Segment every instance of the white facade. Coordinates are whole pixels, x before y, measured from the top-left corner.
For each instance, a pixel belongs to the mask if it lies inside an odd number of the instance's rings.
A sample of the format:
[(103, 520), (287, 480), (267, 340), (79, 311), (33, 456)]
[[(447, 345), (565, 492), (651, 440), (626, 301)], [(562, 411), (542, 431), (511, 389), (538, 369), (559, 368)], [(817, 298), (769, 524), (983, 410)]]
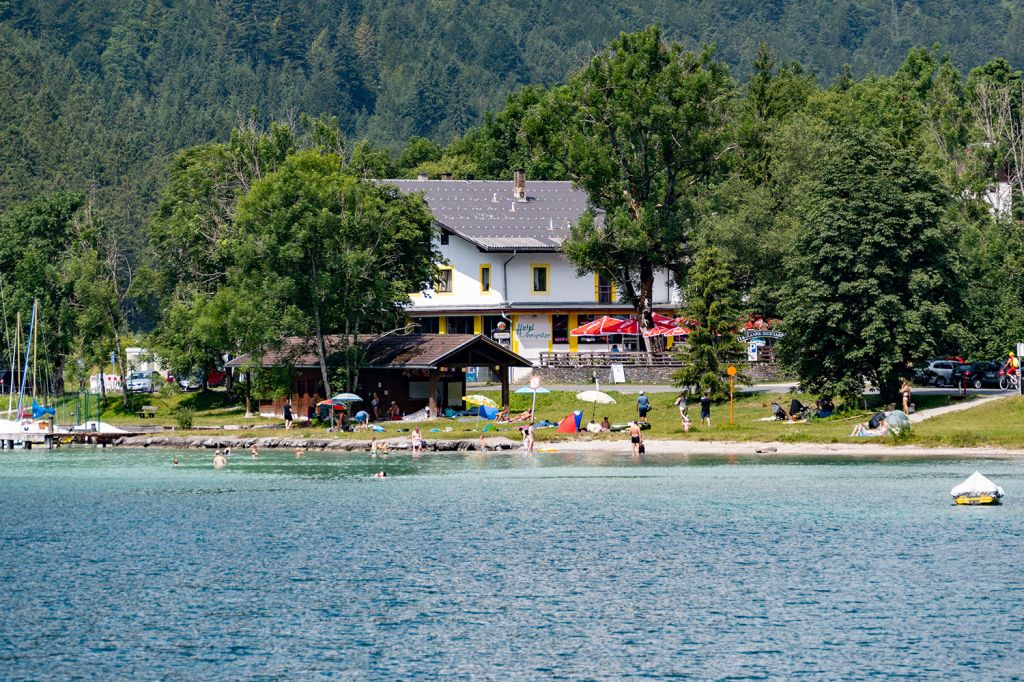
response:
[(1012, 207), (1012, 185), (1008, 182), (998, 182), (989, 186), (984, 196), (985, 202), (990, 206), (990, 210), (994, 216), (1001, 217), (1011, 215)]
[[(442, 269), (450, 269), (451, 291), (426, 291), (413, 295), (409, 316), (418, 321), (437, 318), (437, 332), (466, 332), (490, 334), (495, 331), (484, 322), (488, 316), (502, 316), (508, 319), (512, 334), (511, 345), (513, 351), (528, 359), (536, 360), (543, 351), (607, 350), (610, 339), (592, 340), (590, 345), (562, 334), (555, 335), (556, 317), (562, 317), (563, 327), (574, 328), (591, 316), (609, 315), (624, 317), (633, 315), (632, 308), (620, 300), (614, 286), (607, 282), (599, 283), (593, 273), (578, 277), (576, 269), (560, 252), (485, 252), (456, 235), (450, 235), (447, 244), (437, 246), (446, 262)], [(665, 312), (673, 312), (679, 303), (677, 291), (667, 272), (661, 272), (655, 280), (654, 307)], [(535, 272), (538, 268), (545, 272), (546, 290), (534, 291)], [(488, 276), (489, 269), (489, 288), (483, 289)], [(434, 331), (432, 324), (423, 331)]]
[[(445, 261), (434, 289), (414, 294), (408, 315), (424, 332), (493, 334), (502, 322), (511, 333), (510, 349), (528, 359), (538, 361), (540, 352), (608, 349), (608, 339), (580, 339), (567, 335), (569, 330), (602, 314), (628, 318), (634, 310), (620, 300), (611, 281), (599, 280), (594, 274), (578, 275), (575, 267), (567, 261), (560, 248), (573, 226), (590, 207), (586, 193), (563, 181), (528, 181), (520, 171), (513, 181), (413, 180), (387, 180), (405, 192), (422, 193), (434, 217), (437, 232), (435, 244)], [(679, 297), (667, 271), (656, 276), (653, 297), (656, 311), (673, 314)], [(636, 343), (636, 339), (611, 339), (618, 343)], [(596, 221), (604, 218), (600, 210), (594, 210)]]

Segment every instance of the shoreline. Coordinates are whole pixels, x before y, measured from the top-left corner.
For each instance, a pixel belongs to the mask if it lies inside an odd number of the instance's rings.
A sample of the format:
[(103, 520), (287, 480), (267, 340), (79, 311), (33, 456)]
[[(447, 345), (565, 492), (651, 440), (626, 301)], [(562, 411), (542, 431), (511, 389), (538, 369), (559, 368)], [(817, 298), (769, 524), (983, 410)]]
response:
[[(647, 454), (713, 455), (808, 456), (897, 456), (995, 458), (1023, 458), (1024, 451), (997, 447), (928, 447), (917, 445), (897, 445), (878, 443), (841, 443), (730, 441), (666, 440), (644, 439)], [(263, 437), (148, 436), (119, 437), (112, 446), (122, 448), (205, 449), (231, 448), (247, 450), (254, 446), (268, 450), (297, 450), (335, 452), (369, 452), (370, 440)], [(629, 442), (621, 440), (567, 440), (538, 441), (537, 454), (557, 452), (629, 452)], [(480, 439), (437, 439), (424, 441), (424, 452), (479, 452)], [(502, 437), (483, 438), (485, 451), (513, 451), (521, 448), (521, 441)], [(393, 452), (409, 451), (409, 438), (378, 439)]]

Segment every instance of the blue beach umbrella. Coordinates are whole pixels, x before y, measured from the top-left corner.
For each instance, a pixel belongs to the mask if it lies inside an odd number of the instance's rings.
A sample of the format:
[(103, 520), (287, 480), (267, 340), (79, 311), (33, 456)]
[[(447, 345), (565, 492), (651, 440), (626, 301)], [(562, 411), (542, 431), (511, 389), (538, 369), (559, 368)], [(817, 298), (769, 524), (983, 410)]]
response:
[(535, 411), (536, 403), (536, 396), (539, 394), (547, 394), (551, 392), (543, 387), (538, 386), (534, 388), (530, 386), (524, 386), (514, 392), (517, 394), (533, 394), (533, 399), (531, 409), (531, 415), (534, 420), (536, 419)]

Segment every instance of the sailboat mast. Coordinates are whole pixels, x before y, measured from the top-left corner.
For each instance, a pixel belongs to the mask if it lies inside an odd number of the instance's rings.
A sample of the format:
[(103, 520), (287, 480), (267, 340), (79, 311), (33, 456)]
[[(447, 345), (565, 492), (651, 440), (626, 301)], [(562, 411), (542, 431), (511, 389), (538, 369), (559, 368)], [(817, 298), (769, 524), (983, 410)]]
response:
[[(20, 311), (17, 311), (16, 318), (16, 328), (15, 349), (13, 361), (12, 373), (11, 397), (13, 400), (14, 389), (15, 385), (20, 385), (20, 368), (17, 361), (20, 356), (21, 340), (21, 322)], [(15, 416), (15, 420), (20, 418), (20, 414)], [(10, 404), (8, 410), (10, 413)], [(9, 403), (13, 402), (11, 399)]]
[(33, 313), (30, 325), (29, 337), (25, 348), (24, 363), (21, 377), (17, 410), (17, 418), (21, 419), (23, 400), (28, 371), (28, 365), (30, 358), (30, 354), (31, 346), (34, 335), (36, 318), (35, 311), (35, 306), (33, 306)]
[[(34, 400), (37, 395), (37, 370), (38, 348), (38, 334), (33, 334), (33, 357), (32, 380), (32, 394)], [(33, 305), (33, 320), (36, 320), (38, 309), (38, 300), (34, 300)]]

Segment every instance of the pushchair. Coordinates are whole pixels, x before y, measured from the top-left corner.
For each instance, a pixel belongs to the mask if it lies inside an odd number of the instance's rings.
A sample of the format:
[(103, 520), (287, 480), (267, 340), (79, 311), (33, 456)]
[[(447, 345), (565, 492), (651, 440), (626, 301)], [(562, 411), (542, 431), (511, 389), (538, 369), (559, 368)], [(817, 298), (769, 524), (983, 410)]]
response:
[(801, 403), (800, 401), (795, 398), (791, 400), (790, 409), (790, 419), (797, 420), (805, 419), (809, 416), (810, 412), (809, 408)]

